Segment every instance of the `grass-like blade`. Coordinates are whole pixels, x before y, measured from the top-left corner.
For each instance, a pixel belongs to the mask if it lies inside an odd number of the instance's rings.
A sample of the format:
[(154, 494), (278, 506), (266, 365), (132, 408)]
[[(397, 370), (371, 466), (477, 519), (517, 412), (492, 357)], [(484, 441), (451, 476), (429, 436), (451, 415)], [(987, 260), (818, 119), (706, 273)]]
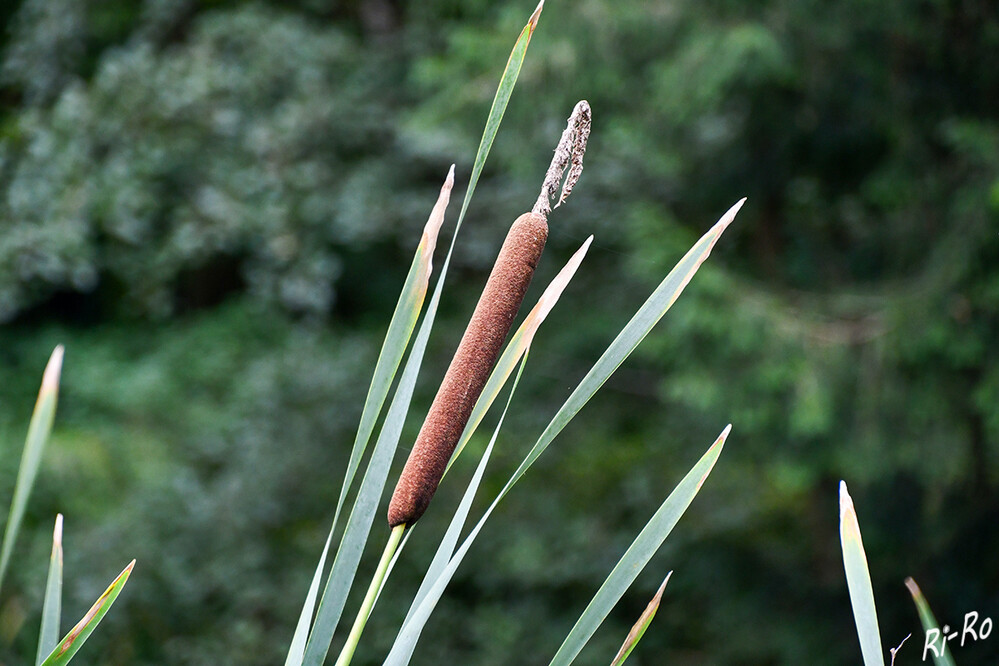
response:
[(422, 309), (432, 270), (432, 259), (454, 182), (454, 165), (452, 165), (429, 217), (394, 312), (380, 352), (362, 413), (361, 419), (338, 500), (332, 524), (314, 576), (305, 600), (286, 659), (285, 666), (302, 666), (319, 588), (332, 541), (344, 503), (386, 397), (389, 391)]
[(697, 494), (716, 463), (731, 428), (729, 424), (709, 449), (679, 483), (642, 530), (611, 572), (580, 617), (551, 661), (551, 666), (566, 666), (572, 662), (665, 540)]
[(633, 626), (617, 654), (612, 661), (611, 666), (622, 666), (641, 639), (654, 618), (660, 604), (663, 593), (672, 574), (670, 571), (638, 620)]
[(23, 451), (0, 553), (0, 587), (4, 578), (32, 488), (40, 466), (43, 452), (51, 431), (57, 405), (59, 384), (64, 352), (64, 348), (59, 344), (51, 355), (44, 372), (41, 386), (31, 419)]
[(57, 514), (53, 534), (53, 543), (44, 598), (36, 664), (41, 664), (57, 645), (59, 637), (63, 575), (63, 545), (62, 541), (63, 527), (63, 514)]
[(564, 428), (631, 353), (665, 314), (682, 292), (710, 253), (720, 236), (731, 223), (744, 203), (744, 198), (731, 207), (707, 233), (702, 236), (669, 273), (613, 341), (563, 404), (530, 451), (496, 498), (497, 502), (503, 498)]
[(397, 637), (390, 658), (384, 663), (399, 666), (406, 664), (407, 644), (416, 641), (422, 628), (450, 580), (482, 528), (500, 502), (546, 448), (651, 330), (678, 297), (706, 258), (723, 232), (732, 222), (746, 199), (742, 199), (729, 209), (715, 225), (696, 243), (672, 270), (623, 329), (565, 402), (530, 451), (459, 548)]
[(332, 530), (326, 540), (321, 556), (310, 585), (285, 662), (285, 666), (302, 666), (312, 618), (315, 611), (315, 606), (321, 584), (326, 562), (333, 536)]
[(463, 219), (500, 125), (523, 64), (530, 41), (543, 9), (544, 0), (541, 0), (517, 39), (509, 57), (491, 106), (477, 152), (469, 183), (459, 216), (459, 226)]
[[(905, 580), (905, 584), (909, 591), (916, 606), (920, 621), (926, 634), (934, 631), (940, 634), (940, 626), (919, 587), (913, 579), (910, 577)], [(955, 666), (951, 651), (942, 640), (943, 649), (929, 650), (936, 666)]]
[[(388, 445), (391, 440), (398, 441), (398, 434), (386, 436), (386, 431), (401, 431), (435, 317), (457, 236), (482, 169), (497, 132), (520, 71), (531, 36), (537, 24), (541, 9), (539, 5), (518, 38), (502, 75), (485, 127), (450, 247), (444, 261), (432, 296), (382, 429), (379, 440), (386, 439), (382, 460), (389, 457)], [(366, 489), (364, 480), (349, 519), (318, 609), (302, 663), (308, 666), (321, 666), (329, 649), (360, 559), (377, 505), (378, 496), (370, 500), (382, 470), (371, 471), (378, 449), (377, 443), (364, 479), (370, 481), (367, 488), (368, 494), (362, 506), (361, 495)], [(380, 478), (379, 497), (384, 484), (384, 478)]]
[(849, 494), (845, 482), (841, 481), (840, 488), (840, 532), (845, 572), (858, 634), (865, 666), (884, 666), (884, 658), (873, 592), (867, 560), (863, 545), (858, 521), (852, 499)]
[[(423, 595), (415, 610), (411, 608), (403, 627), (400, 631), (383, 666), (400, 665), (408, 664), (424, 626), (456, 569), (470, 542), (465, 543), (459, 557), (452, 558), (434, 579), (430, 579), (430, 570), (421, 585), (420, 591)], [(447, 531), (455, 540), (465, 521), (472, 502), (480, 484), (482, 477), (527, 361), (526, 352), (521, 362), (505, 406), (488, 444), (467, 487), (462, 499)]]
[(68, 663), (102, 620), (119, 595), (130, 575), (135, 564), (134, 559), (109, 586), (72, 630), (64, 637), (40, 666), (62, 666)]

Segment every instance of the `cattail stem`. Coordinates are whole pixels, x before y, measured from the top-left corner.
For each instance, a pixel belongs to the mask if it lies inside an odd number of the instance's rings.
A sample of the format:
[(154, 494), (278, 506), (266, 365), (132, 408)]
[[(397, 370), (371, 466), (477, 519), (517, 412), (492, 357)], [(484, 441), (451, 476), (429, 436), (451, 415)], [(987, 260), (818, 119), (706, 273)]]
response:
[(562, 135), (533, 210), (520, 216), (513, 224), (504, 242), (482, 294), (425, 420), (392, 496), (388, 513), (388, 522), (391, 527), (405, 524), (412, 525), (422, 516), (435, 493), (476, 402), (483, 389), (529, 286), (548, 236), (547, 216), (550, 212), (550, 200), (556, 193), (564, 171), (569, 169), (557, 206), (567, 198), (582, 171), (582, 158), (589, 132), (591, 117), (589, 104), (584, 100), (577, 104)]
[(398, 525), (392, 529), (379, 563), (370, 583), (366, 594), (344, 646), (336, 662), (336, 666), (346, 666), (350, 663), (378, 595), (395, 552), (405, 531), (405, 525)]

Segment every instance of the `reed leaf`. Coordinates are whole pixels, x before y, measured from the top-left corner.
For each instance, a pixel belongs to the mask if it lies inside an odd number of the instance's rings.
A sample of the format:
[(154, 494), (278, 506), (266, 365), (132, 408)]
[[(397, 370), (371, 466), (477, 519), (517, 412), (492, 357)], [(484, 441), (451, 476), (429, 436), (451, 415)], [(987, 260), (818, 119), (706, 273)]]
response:
[(641, 639), (654, 618), (660, 604), (663, 593), (672, 574), (670, 571), (638, 620), (633, 626), (617, 654), (612, 661), (611, 666), (622, 666)]
[[(913, 578), (909, 577), (905, 579), (905, 584), (913, 598), (924, 632), (928, 633), (932, 630), (940, 631), (940, 626), (923, 594)], [(950, 650), (943, 642), (943, 648), (938, 656), (932, 649), (930, 653), (936, 666), (956, 666)]]
[(63, 345), (58, 345), (52, 353), (44, 371), (41, 386), (29, 426), (23, 451), (0, 553), (0, 588), (4, 578), (26, 508), (28, 500), (40, 466), (44, 448), (50, 435), (58, 401), (59, 384), (64, 353)]
[(551, 666), (566, 666), (572, 662), (665, 540), (697, 494), (716, 463), (731, 429), (729, 424), (708, 450), (673, 490), (633, 542), (606, 579), (576, 623), (551, 661)]
[(44, 660), (55, 648), (58, 643), (61, 611), (62, 586), (63, 582), (63, 518), (62, 514), (57, 514), (53, 534), (53, 543), (43, 604), (42, 616), (36, 660), (36, 664), (41, 664)]
[(127, 581), (135, 565), (134, 559), (109, 586), (72, 630), (64, 637), (40, 666), (63, 666), (69, 662), (79, 649), (86, 641), (114, 603)]
[(338, 524), (343, 505), (371, 436), (376, 422), (409, 342), (423, 306), (432, 270), (432, 259), (454, 182), (454, 165), (451, 165), (437, 201), (430, 214), (387, 331), (365, 401), (359, 426), (338, 500), (332, 524), (298, 621), (286, 659), (285, 666), (299, 666), (303, 663), (311, 622), (331, 543)]
[(857, 630), (865, 666), (884, 666), (884, 658), (873, 592), (867, 560), (863, 545), (858, 521), (852, 499), (849, 494), (845, 482), (841, 481), (840, 488), (840, 532), (845, 572)]

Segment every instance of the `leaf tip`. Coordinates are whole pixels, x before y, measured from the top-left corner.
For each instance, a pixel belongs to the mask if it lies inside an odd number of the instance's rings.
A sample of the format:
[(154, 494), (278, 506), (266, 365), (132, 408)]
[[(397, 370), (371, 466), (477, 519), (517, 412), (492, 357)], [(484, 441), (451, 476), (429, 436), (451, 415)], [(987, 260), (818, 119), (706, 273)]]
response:
[(530, 18), (528, 22), (529, 28), (532, 34), (537, 25), (542, 11), (544, 6), (544, 0), (540, 0), (540, 1)]
[(731, 224), (747, 200), (747, 198), (743, 197), (728, 209), (719, 221), (719, 225), (723, 230)]
[(907, 577), (904, 582), (912, 597), (915, 599), (921, 596), (921, 591), (919, 587), (912, 577)]
[(53, 534), (53, 549), (62, 549), (63, 529), (63, 515), (60, 513), (56, 516)]
[(41, 390), (43, 393), (56, 391), (58, 388), (64, 356), (64, 346), (60, 344), (56, 347), (52, 353), (44, 371)]

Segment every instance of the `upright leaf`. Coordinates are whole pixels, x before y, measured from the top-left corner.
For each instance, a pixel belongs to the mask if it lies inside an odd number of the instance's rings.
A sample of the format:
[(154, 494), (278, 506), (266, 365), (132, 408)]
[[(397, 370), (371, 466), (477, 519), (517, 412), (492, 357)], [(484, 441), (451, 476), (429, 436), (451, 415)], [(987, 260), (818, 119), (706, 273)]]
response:
[[(939, 637), (941, 629), (927, 601), (913, 578), (909, 577), (905, 579), (905, 584), (909, 591), (916, 606), (920, 621), (926, 634), (935, 631)], [(946, 643), (941, 640), (942, 649), (936, 651), (932, 650), (929, 651), (932, 656), (936, 666), (956, 666), (950, 649), (946, 647)]]
[(868, 564), (862, 541), (858, 520), (852, 500), (847, 490), (845, 482), (841, 481), (840, 488), (840, 533), (845, 571), (854, 615), (865, 666), (884, 666), (884, 658)]
[(36, 660), (36, 664), (41, 664), (49, 653), (54, 649), (58, 642), (61, 611), (61, 600), (63, 577), (63, 547), (62, 543), (63, 523), (63, 514), (57, 514), (53, 535), (53, 542), (42, 613), (42, 618)]
[(366, 398), (360, 422), (339, 496), (332, 524), (298, 621), (286, 659), (285, 666), (300, 666), (303, 662), (311, 623), (327, 557), (345, 500), (381, 410), (422, 309), (432, 269), (432, 259), (454, 182), (454, 165), (452, 165), (429, 217), (387, 331)]
[(59, 384), (64, 352), (64, 348), (59, 344), (52, 353), (45, 369), (40, 390), (29, 426), (2, 544), (0, 548), (0, 587), (4, 578), (32, 488), (39, 469), (45, 445), (50, 435), (57, 405)]

